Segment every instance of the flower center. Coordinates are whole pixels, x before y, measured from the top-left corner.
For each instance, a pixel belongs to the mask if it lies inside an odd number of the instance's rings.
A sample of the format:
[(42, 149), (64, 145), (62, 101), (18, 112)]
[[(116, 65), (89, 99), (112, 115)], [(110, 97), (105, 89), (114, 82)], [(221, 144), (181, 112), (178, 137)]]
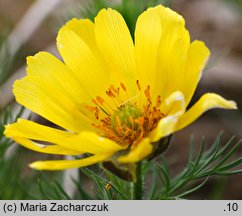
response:
[(135, 105), (128, 104), (124, 105), (123, 105), (116, 111), (114, 113), (110, 118), (111, 119), (111, 123), (110, 127), (114, 133), (115, 136), (111, 138), (117, 141), (117, 140), (121, 140), (125, 143), (131, 144), (132, 143), (136, 140), (137, 143), (138, 139), (140, 135), (140, 139), (143, 137), (144, 133), (143, 122), (144, 124), (144, 119), (143, 115)]
[[(161, 103), (160, 96), (157, 96), (155, 105), (152, 104), (151, 96), (150, 91), (150, 85), (144, 90), (144, 94), (146, 99), (146, 103), (139, 106), (137, 105), (139, 101), (136, 96), (137, 101), (134, 100), (134, 98), (129, 98), (126, 86), (122, 83), (120, 83), (120, 87), (115, 88), (112, 84), (109, 89), (106, 91), (106, 95), (111, 99), (107, 101), (102, 98), (98, 96), (91, 101), (97, 106), (87, 106), (87, 109), (93, 113), (96, 119), (96, 122), (92, 124), (94, 127), (99, 129), (100, 135), (111, 139), (120, 144), (126, 144), (135, 145), (139, 143), (150, 131), (156, 127), (158, 122), (163, 116), (159, 108)], [(136, 84), (140, 92), (139, 96), (141, 97), (141, 89), (138, 79)]]
[(137, 118), (142, 116), (142, 114), (138, 109), (138, 108), (132, 105), (126, 104), (128, 105), (123, 105), (117, 110), (114, 113), (110, 118), (111, 118), (111, 127), (115, 130), (116, 130), (121, 127), (128, 127), (133, 129), (137, 128), (134, 124)]

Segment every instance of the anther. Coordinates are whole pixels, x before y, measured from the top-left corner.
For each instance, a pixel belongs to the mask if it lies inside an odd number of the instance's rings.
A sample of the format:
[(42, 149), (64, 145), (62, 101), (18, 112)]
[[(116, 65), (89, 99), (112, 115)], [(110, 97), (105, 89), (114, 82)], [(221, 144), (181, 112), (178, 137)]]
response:
[(156, 101), (156, 107), (158, 108), (161, 104), (161, 97), (162, 96), (158, 95)]
[(98, 108), (96, 107), (95, 111), (95, 115), (96, 119), (99, 119), (99, 114), (100, 112)]
[(127, 89), (123, 83), (121, 81), (120, 84), (123, 90), (126, 91), (127, 91)]
[(136, 84), (140, 92), (141, 88), (140, 85), (139, 80), (136, 80)]
[(96, 111), (96, 107), (94, 107), (86, 105), (86, 107), (89, 111), (94, 112)]
[(116, 97), (116, 94), (114, 90), (110, 87), (108, 90), (113, 97)]
[[(120, 86), (110, 85), (106, 92), (107, 95), (113, 100), (113, 104), (109, 104), (109, 99), (105, 100), (99, 96), (91, 100), (95, 106), (87, 106), (87, 109), (93, 113), (99, 123), (100, 124), (92, 124), (94, 128), (98, 128), (101, 132), (101, 136), (111, 139), (120, 144), (127, 144), (132, 145), (131, 148), (138, 144), (152, 129), (156, 127), (160, 119), (164, 117), (159, 108), (161, 104), (161, 97), (159, 94), (156, 98), (155, 105), (152, 105), (151, 96), (151, 89), (150, 85), (149, 85), (141, 91), (141, 86), (139, 80), (136, 80), (136, 85), (140, 93), (137, 95), (141, 95), (141, 92), (145, 97), (147, 102), (143, 106), (142, 110), (142, 102), (138, 108), (136, 105), (137, 101), (132, 100), (137, 97), (129, 97), (128, 90), (123, 82), (120, 82)], [(127, 99), (124, 104), (123, 92), (126, 95)], [(100, 113), (104, 113), (107, 117), (102, 118)]]
[(110, 87), (115, 94), (119, 93), (118, 92), (118, 90), (113, 86), (115, 85), (111, 85)]
[(123, 126), (121, 125), (121, 121), (119, 116), (117, 116), (116, 119), (116, 123), (118, 127), (119, 127)]
[(109, 91), (106, 91), (106, 93), (110, 98), (111, 96)]
[(114, 93), (109, 89), (110, 90), (106, 91), (106, 94), (110, 97), (116, 97)]
[(113, 91), (109, 89), (109, 92), (112, 97), (116, 97), (116, 95), (112, 92)]
[(104, 99), (103, 99), (99, 96), (96, 97), (96, 98), (98, 102), (99, 102), (102, 106), (104, 102)]
[(150, 89), (150, 85), (148, 85), (148, 86), (144, 92), (146, 97), (151, 105), (152, 102), (151, 101)]
[(96, 105), (98, 106), (98, 104), (96, 100), (94, 99), (92, 99), (92, 102)]
[(125, 130), (124, 135), (127, 136), (131, 133), (129, 132), (133, 132), (131, 131), (133, 130), (128, 127), (126, 127)]
[(132, 129), (134, 129), (134, 117), (133, 116), (129, 116), (129, 120), (132, 126)]

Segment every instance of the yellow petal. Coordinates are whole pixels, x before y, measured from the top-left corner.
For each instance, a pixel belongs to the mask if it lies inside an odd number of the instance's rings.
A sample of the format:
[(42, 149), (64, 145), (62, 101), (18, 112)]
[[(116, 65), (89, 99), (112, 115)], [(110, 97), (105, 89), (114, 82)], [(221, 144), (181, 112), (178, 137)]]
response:
[[(31, 150), (43, 153), (54, 154), (73, 155), (77, 155), (85, 152), (82, 151), (76, 151), (75, 149), (71, 148), (67, 145), (57, 145), (55, 144), (63, 143), (65, 138), (73, 135), (68, 132), (63, 131), (49, 127), (41, 125), (31, 121), (19, 118), (17, 122), (6, 126), (5, 127), (4, 135), (12, 139), (19, 144)], [(49, 145), (43, 144), (38, 143), (38, 141), (47, 142), (49, 143)]]
[(78, 19), (74, 18), (72, 19), (66, 23), (62, 29), (68, 29), (76, 33), (87, 45), (92, 51), (97, 52), (98, 52), (95, 36), (95, 28), (94, 24), (91, 20), (87, 19)]
[[(158, 72), (156, 67), (157, 63), (157, 57), (160, 41), (162, 30), (159, 13), (153, 9), (149, 9), (143, 13), (139, 16), (136, 24), (135, 33), (135, 52), (137, 72), (137, 79), (139, 80), (140, 84), (145, 89), (148, 85), (153, 86), (156, 79), (156, 72)], [(162, 80), (158, 81), (162, 83)]]
[[(159, 14), (162, 31), (157, 58), (157, 70), (156, 81), (154, 88), (154, 95), (161, 95), (161, 101), (165, 102), (165, 100), (172, 92), (176, 91), (180, 91), (183, 84), (184, 76), (184, 70), (186, 63), (186, 59), (188, 50), (190, 43), (190, 36), (188, 32), (185, 27), (185, 23), (184, 19), (180, 15), (168, 8), (167, 8), (160, 5), (153, 9)], [(161, 107), (165, 106), (164, 102)]]
[(31, 121), (22, 119), (19, 119), (18, 122), (11, 125), (6, 126), (5, 135), (15, 140), (15, 137), (20, 138), (29, 139), (47, 142), (52, 144), (56, 144), (63, 148), (68, 149), (72, 151), (80, 153), (103, 154), (112, 154), (127, 147), (121, 146), (117, 144), (113, 141), (99, 136), (93, 132), (88, 131), (84, 131), (79, 134), (74, 134), (56, 129), (41, 125)]
[(65, 63), (71, 70), (85, 91), (88, 92), (91, 97), (95, 97), (101, 93), (99, 92), (103, 92), (103, 94), (109, 83), (108, 84), (109, 71), (105, 69), (101, 61), (94, 54), (95, 50), (91, 50), (83, 40), (74, 32), (64, 27), (59, 31), (57, 38), (57, 46), (60, 53), (63, 58)]
[(100, 11), (95, 19), (95, 30), (96, 40), (99, 48), (104, 60), (108, 67), (111, 72), (111, 77), (110, 78), (113, 84), (119, 85), (120, 82), (123, 82), (128, 88), (133, 97), (136, 91), (137, 91), (137, 87), (135, 85), (136, 79), (135, 72), (135, 68), (134, 47), (131, 35), (125, 22), (122, 16), (116, 11), (109, 8), (110, 9), (103, 9)]
[(82, 88), (64, 64), (53, 56), (45, 52), (40, 52), (34, 56), (27, 58), (27, 65), (28, 63), (27, 71), (28, 75), (22, 79), (15, 81), (13, 91), (17, 101), (19, 103), (31, 110), (65, 129), (77, 132), (81, 131), (82, 129), (91, 128), (91, 123), (89, 118), (81, 112), (80, 106), (82, 102), (84, 102), (90, 99)]
[(44, 145), (32, 140), (21, 137), (13, 137), (10, 139), (12, 139), (17, 143), (23, 146), (24, 147), (37, 152), (49, 154), (69, 155), (78, 155), (81, 153), (73, 150), (67, 149), (57, 145)]
[(157, 126), (154, 130), (150, 132), (149, 136), (151, 140), (151, 142), (156, 142), (160, 140), (162, 138), (171, 134), (175, 131), (175, 127), (178, 120), (178, 117), (176, 116), (171, 116), (173, 115), (169, 116), (168, 116), (160, 120)]
[(83, 167), (91, 165), (105, 160), (109, 158), (111, 156), (107, 155), (95, 155), (84, 159), (72, 160), (61, 160), (43, 161), (37, 161), (30, 164), (29, 166), (34, 169), (43, 170), (61, 170), (75, 168)]
[(166, 108), (167, 109), (162, 110), (163, 114), (166, 115), (174, 115), (179, 116), (184, 113), (186, 108), (185, 103), (185, 99), (183, 93), (179, 91), (175, 91), (177, 92), (173, 92), (166, 100), (166, 104), (165, 102)]
[(204, 112), (214, 108), (233, 109), (237, 109), (236, 103), (233, 101), (229, 101), (216, 94), (212, 93), (207, 93), (202, 96), (194, 106), (193, 106), (180, 118), (176, 127), (176, 131), (181, 129), (185, 127), (190, 124), (203, 114)]
[(149, 138), (144, 138), (141, 142), (136, 145), (138, 146), (136, 146), (132, 149), (130, 151), (127, 155), (121, 156), (118, 159), (119, 162), (122, 163), (134, 163), (139, 161), (143, 159), (148, 156), (148, 155), (152, 153), (153, 147), (150, 143), (150, 142)]
[(82, 89), (80, 84), (77, 80), (74, 74), (58, 59), (54, 56), (47, 52), (40, 52), (35, 55), (27, 57), (27, 75), (33, 79), (36, 79), (44, 81), (50, 83), (53, 88), (63, 91), (61, 93), (70, 98), (76, 103), (80, 102), (80, 97), (82, 102), (86, 102), (90, 100), (90, 97), (87, 97), (87, 92)]
[(210, 54), (209, 50), (203, 42), (199, 41), (194, 41), (191, 45), (188, 52), (187, 64), (186, 64), (184, 80), (184, 84), (182, 89), (186, 99), (186, 104), (188, 105), (194, 93), (198, 83), (202, 75), (202, 72), (206, 64)]
[(166, 117), (162, 118), (159, 122), (156, 128), (149, 133), (149, 137), (151, 141), (152, 142), (156, 142), (160, 140), (161, 138), (169, 135), (173, 133), (175, 130), (176, 125), (180, 117), (184, 114), (185, 110), (185, 100), (183, 94), (178, 91), (173, 93), (167, 98), (166, 103), (166, 113), (167, 111)]

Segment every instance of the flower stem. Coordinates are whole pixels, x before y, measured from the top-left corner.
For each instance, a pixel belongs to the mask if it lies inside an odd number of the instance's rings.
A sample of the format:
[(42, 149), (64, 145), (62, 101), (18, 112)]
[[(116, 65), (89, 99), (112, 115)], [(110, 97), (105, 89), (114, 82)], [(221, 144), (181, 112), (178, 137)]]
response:
[(133, 200), (142, 200), (143, 188), (142, 189), (143, 184), (142, 167), (142, 161), (141, 161), (137, 163), (136, 172), (136, 182), (132, 185), (134, 186), (133, 189)]

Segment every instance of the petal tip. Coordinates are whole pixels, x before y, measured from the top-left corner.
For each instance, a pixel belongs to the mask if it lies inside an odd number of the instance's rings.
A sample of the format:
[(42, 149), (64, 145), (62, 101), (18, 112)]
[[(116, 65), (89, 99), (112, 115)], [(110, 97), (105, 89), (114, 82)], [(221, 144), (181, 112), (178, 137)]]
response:
[(28, 167), (32, 168), (30, 169), (35, 169), (35, 163), (37, 162), (34, 162), (28, 165)]
[(99, 17), (105, 14), (106, 12), (107, 14), (108, 9), (104, 8), (100, 10), (94, 19), (95, 22), (97, 18), (98, 20), (98, 16)]
[(3, 133), (6, 137), (10, 137), (8, 132), (9, 130), (10, 124), (6, 124), (8, 125), (4, 125), (5, 130), (4, 131)]
[(235, 101), (231, 100), (230, 102), (229, 100), (230, 106), (230, 108), (233, 109), (238, 109), (237, 103)]
[(27, 166), (30, 167), (32, 169), (41, 170), (42, 169), (41, 166), (42, 162), (40, 161), (36, 161), (32, 163)]
[(14, 131), (12, 127), (14, 124), (17, 124), (15, 123), (11, 124), (4, 125), (4, 129), (3, 133), (7, 138), (11, 138), (14, 137)]

